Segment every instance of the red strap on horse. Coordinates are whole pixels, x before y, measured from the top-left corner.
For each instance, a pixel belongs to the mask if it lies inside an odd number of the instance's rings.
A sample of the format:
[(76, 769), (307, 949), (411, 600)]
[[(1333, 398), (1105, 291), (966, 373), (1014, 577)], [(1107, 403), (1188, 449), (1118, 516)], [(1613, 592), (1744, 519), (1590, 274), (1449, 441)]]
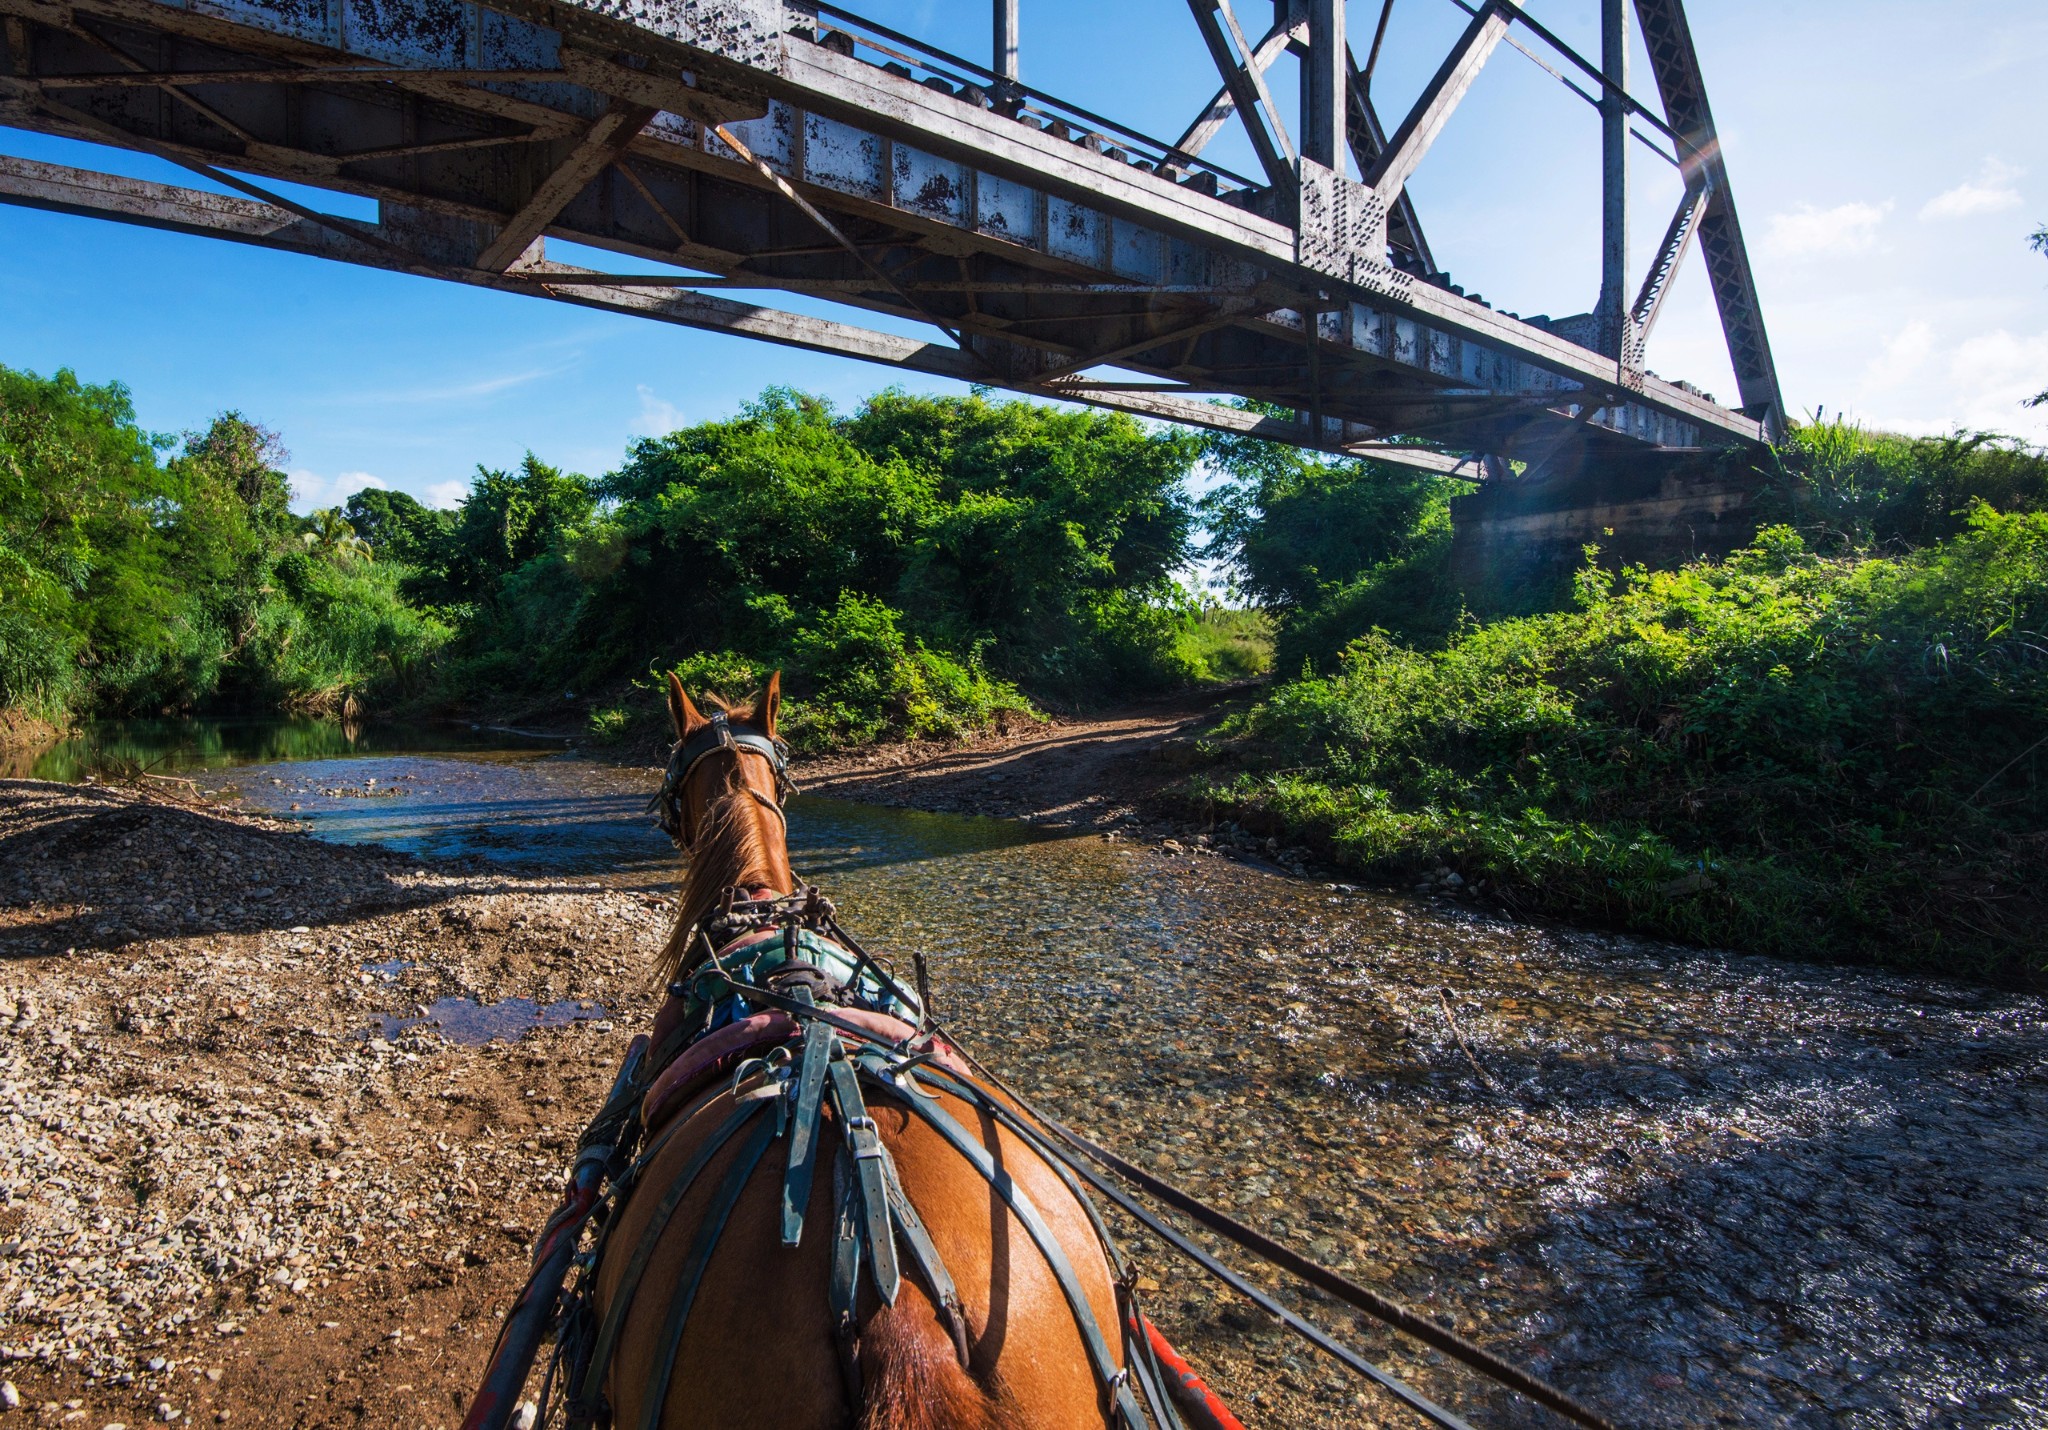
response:
[(1166, 1373), (1164, 1388), (1173, 1398), (1191, 1430), (1246, 1430), (1241, 1423), (1200, 1376), (1148, 1319), (1133, 1310), (1130, 1323), (1133, 1331), (1144, 1335), (1154, 1355)]

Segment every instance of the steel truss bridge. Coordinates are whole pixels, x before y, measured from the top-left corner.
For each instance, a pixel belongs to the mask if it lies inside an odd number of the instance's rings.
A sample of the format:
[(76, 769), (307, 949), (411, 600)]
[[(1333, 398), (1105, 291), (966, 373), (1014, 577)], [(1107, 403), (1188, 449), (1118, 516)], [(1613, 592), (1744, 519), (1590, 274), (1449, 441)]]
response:
[[(1454, 0), (1470, 21), (1415, 103), (1387, 127), (1370, 85), (1394, 0), (1380, 0), (1374, 35), (1347, 44), (1343, 0), (1274, 0), (1271, 23), (1248, 30), (1247, 0), (1188, 0), (1216, 69), (1214, 97), (1173, 142), (1145, 136), (1018, 82), (1016, 0), (994, 0), (994, 50), (985, 66), (810, 0), (0, 0), (0, 124), (138, 150), (199, 173), (236, 196), (0, 156), (0, 201), (179, 231), (509, 291), (1183, 422), (1492, 479), (1520, 469), (1622, 470), (1700, 450), (1769, 441), (1783, 405), (1683, 0), (1633, 0), (1662, 113), (1629, 95), (1629, 0), (1602, 0), (1602, 54), (1586, 59), (1510, 0)], [(1505, 45), (1527, 52), (1601, 111), (1603, 168), (1602, 287), (1587, 314), (1525, 321), (1467, 295), (1437, 268), (1406, 184), (1487, 60)], [(1739, 410), (1644, 370), (1644, 348), (1679, 263), (1701, 249), (1740, 390)], [(1641, 277), (1630, 271), (1626, 240), (1630, 143), (1661, 151), (1681, 172), (1685, 194)], [(736, 300), (717, 290), (800, 294), (925, 325), (929, 340)], [(376, 223), (336, 217), (265, 187), (268, 178), (374, 198)], [(549, 237), (612, 251), (663, 270), (619, 275), (550, 260)], [(1203, 157), (1226, 124), (1243, 125), (1259, 171), (1241, 176)], [(1300, 115), (1288, 125), (1269, 83), (1281, 62), (1300, 63)]]

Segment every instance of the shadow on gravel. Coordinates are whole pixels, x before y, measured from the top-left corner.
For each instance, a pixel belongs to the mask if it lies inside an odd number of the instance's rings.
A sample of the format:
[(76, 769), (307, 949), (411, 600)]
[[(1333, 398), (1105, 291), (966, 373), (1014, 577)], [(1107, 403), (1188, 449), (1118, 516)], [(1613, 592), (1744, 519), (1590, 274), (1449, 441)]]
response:
[[(361, 917), (504, 892), (553, 893), (583, 887), (575, 882), (484, 876), (423, 865), (407, 856), (373, 848), (346, 848), (314, 841), (301, 834), (267, 829), (125, 791), (0, 780), (0, 959), (15, 960), (118, 948), (141, 939), (318, 927)], [(81, 814), (80, 802), (103, 807)], [(422, 873), (445, 876), (421, 882)]]
[[(1479, 1259), (1548, 1283), (1551, 1309), (1529, 1327), (1541, 1370), (1597, 1405), (1626, 1406), (1629, 1422), (1648, 1427), (1722, 1423), (1873, 1427), (1916, 1424), (2039, 1425), (2048, 1415), (2048, 1249), (2037, 1215), (2048, 1189), (2048, 1089), (2036, 1076), (2031, 1085), (1972, 1088), (1942, 1080), (1899, 1106), (1859, 1109), (1848, 1125), (1824, 1134), (1775, 1139), (1737, 1156), (1663, 1159), (1651, 1178), (1611, 1197), (1590, 1186), (1558, 1197), (1550, 1225), (1538, 1235), (1488, 1249)], [(2035, 1104), (2031, 1120), (2010, 1117), (2015, 1095)], [(1521, 1425), (1539, 1418), (1525, 1411), (1502, 1422)], [(1460, 1254), (1450, 1264), (1469, 1273), (1472, 1257)]]

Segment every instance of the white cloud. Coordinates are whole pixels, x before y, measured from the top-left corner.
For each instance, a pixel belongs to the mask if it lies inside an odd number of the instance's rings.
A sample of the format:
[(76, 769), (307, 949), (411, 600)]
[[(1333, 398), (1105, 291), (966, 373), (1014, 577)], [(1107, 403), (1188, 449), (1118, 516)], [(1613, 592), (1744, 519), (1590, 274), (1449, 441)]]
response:
[(1918, 212), (1923, 221), (1954, 220), (2007, 211), (2023, 204), (2022, 196), (2011, 184), (2026, 171), (1993, 158), (1986, 158), (1977, 180), (1963, 183), (1943, 192), (1927, 202)]
[(643, 384), (636, 386), (641, 411), (629, 425), (629, 430), (638, 436), (661, 437), (688, 424), (683, 411), (673, 404), (657, 396), (649, 386)]
[(1851, 202), (1824, 209), (1805, 203), (1793, 211), (1772, 215), (1767, 222), (1763, 243), (1766, 251), (1783, 258), (1835, 257), (1866, 252), (1876, 246), (1878, 228), (1893, 206), (1891, 199), (1881, 204)]
[(470, 492), (469, 483), (457, 480), (449, 480), (427, 486), (424, 496), (425, 504), (430, 507), (440, 509), (451, 509), (459, 506)]
[(366, 488), (389, 489), (389, 484), (372, 474), (359, 471), (341, 473), (330, 479), (308, 469), (297, 469), (289, 474), (294, 508), (302, 513), (339, 505), (352, 495)]
[(1864, 375), (1866, 384), (1882, 388), (1897, 387), (1921, 373), (1934, 353), (1935, 336), (1932, 324), (1920, 319), (1914, 319), (1907, 322), (1899, 332), (1885, 342), (1883, 348), (1871, 358)]
[(557, 364), (475, 378), (465, 382), (436, 385), (420, 385), (368, 391), (336, 391), (327, 395), (331, 403), (352, 406), (419, 405), (424, 404), (449, 405), (486, 399), (570, 371), (570, 364)]
[(2020, 403), (2048, 387), (2048, 331), (2025, 338), (2001, 329), (1964, 340), (1956, 349), (1950, 363), (1950, 378), (1955, 391), (1970, 394), (1967, 410), (1968, 424), (2012, 432), (2032, 425)]

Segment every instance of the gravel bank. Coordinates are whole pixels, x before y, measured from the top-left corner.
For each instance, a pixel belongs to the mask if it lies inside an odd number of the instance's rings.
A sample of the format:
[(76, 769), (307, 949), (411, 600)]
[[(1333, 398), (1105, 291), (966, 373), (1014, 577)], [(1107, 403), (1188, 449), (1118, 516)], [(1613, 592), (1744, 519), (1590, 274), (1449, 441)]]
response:
[[(667, 930), (664, 902), (568, 880), (429, 866), (374, 850), (315, 844), (283, 825), (117, 790), (0, 781), (0, 1358), (21, 1405), (6, 1419), (39, 1424), (454, 1425), (523, 1268), (525, 1243), (550, 1205), (581, 1120), (601, 1096), (628, 1036), (652, 1011), (649, 959)], [(419, 1020), (438, 1015), (459, 1036), (532, 1021), (538, 1011), (557, 1024), (515, 1042), (455, 1043)]]

